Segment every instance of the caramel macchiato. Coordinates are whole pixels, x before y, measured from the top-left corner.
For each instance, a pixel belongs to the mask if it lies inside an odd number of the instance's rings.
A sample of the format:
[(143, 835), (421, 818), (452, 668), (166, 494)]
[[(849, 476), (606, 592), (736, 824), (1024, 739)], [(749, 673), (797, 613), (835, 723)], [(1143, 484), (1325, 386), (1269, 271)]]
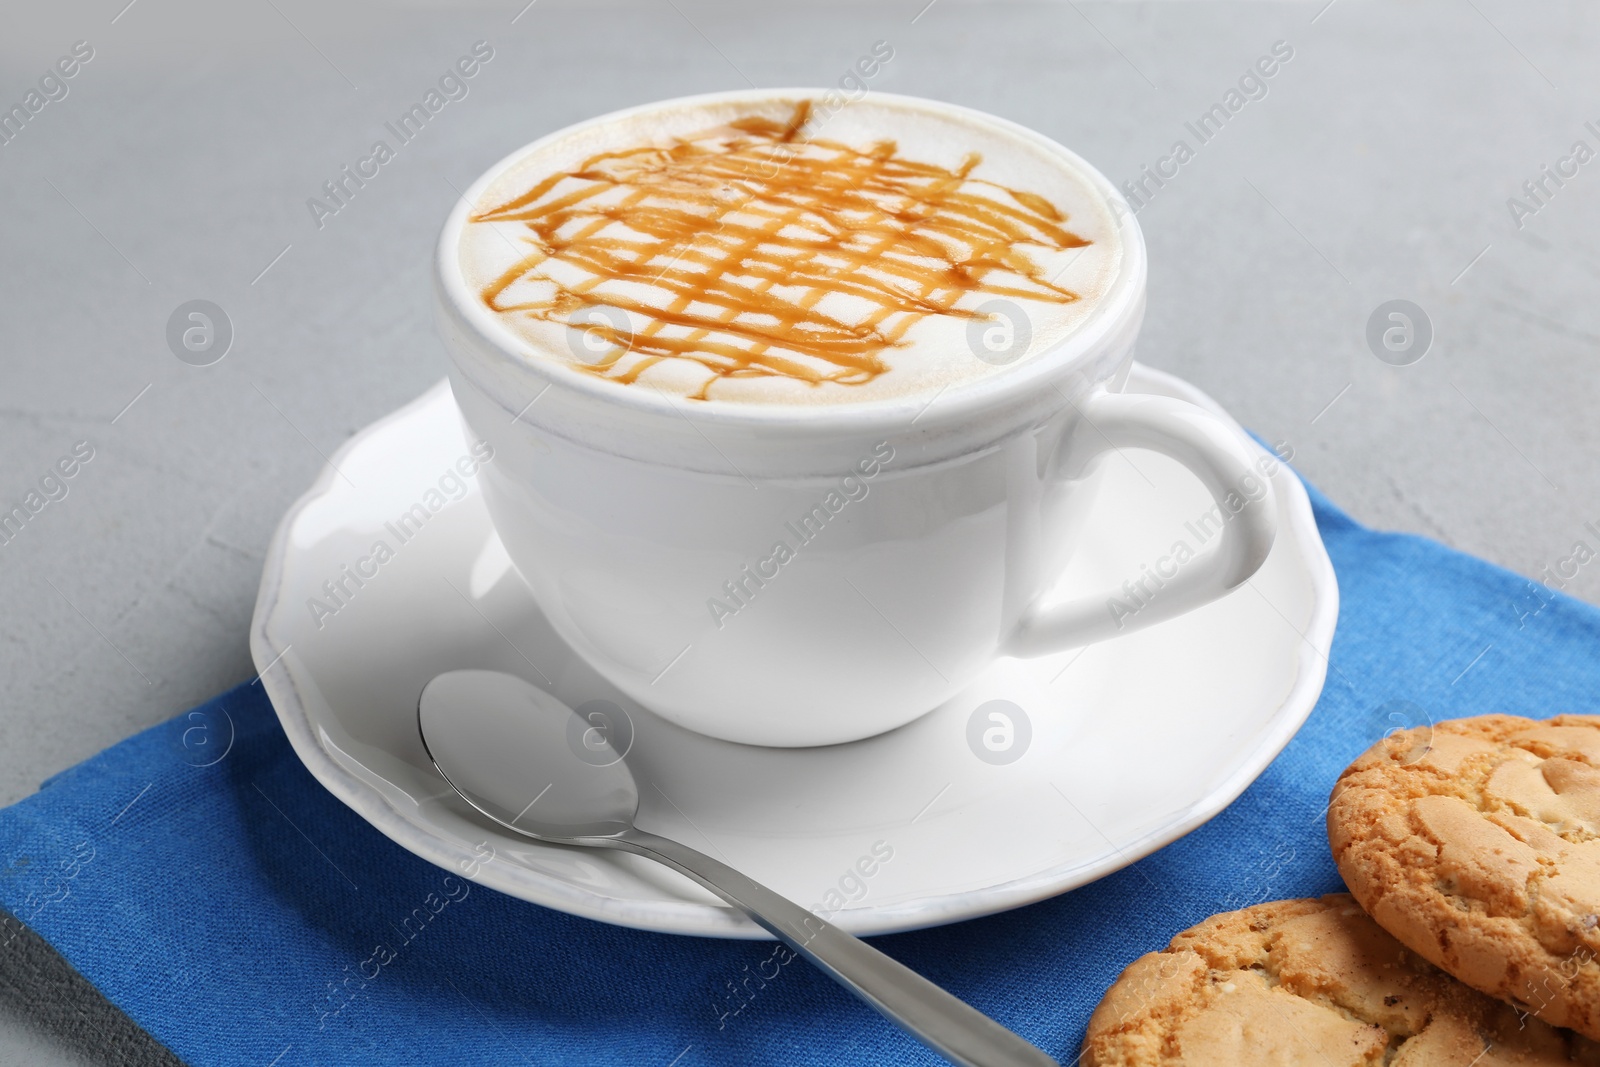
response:
[(1048, 141), (914, 102), (868, 96), (824, 117), (805, 96), (670, 106), (575, 130), (537, 146), (489, 184), (474, 204), (460, 241), (460, 266), (468, 286), (513, 336), (527, 359), (553, 359), (621, 387), (649, 388), (696, 401), (759, 403), (842, 403), (912, 395), (987, 376), (1053, 347), (1084, 321), (1116, 276), (1122, 254), (1115, 220), (1103, 195)]

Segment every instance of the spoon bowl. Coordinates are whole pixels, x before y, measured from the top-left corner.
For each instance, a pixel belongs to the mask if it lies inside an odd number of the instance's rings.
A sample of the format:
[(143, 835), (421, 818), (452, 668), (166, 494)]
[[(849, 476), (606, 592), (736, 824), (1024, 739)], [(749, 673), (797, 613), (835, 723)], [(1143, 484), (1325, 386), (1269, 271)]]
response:
[(429, 757), (454, 790), (483, 815), (519, 833), (553, 842), (574, 842), (591, 837), (613, 837), (631, 828), (640, 802), (636, 782), (624, 759), (580, 759), (569, 739), (580, 736), (587, 752), (609, 753), (609, 740), (558, 698), (512, 675), (490, 670), (460, 670), (438, 675), (426, 685), (419, 700), (419, 725)]

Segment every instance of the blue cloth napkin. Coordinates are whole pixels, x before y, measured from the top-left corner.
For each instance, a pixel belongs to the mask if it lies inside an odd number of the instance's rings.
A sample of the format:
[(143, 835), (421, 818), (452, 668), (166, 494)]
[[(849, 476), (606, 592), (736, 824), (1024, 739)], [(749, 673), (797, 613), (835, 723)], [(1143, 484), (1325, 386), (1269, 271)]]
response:
[[(554, 912), (473, 885), (398, 848), (322, 789), (294, 756), (259, 685), (244, 685), (48, 780), (39, 793), (0, 813), (0, 903), (39, 932), (112, 1001), (194, 1067), (214, 1065), (483, 1065), (930, 1064), (937, 1058), (799, 960), (780, 965), (770, 943), (718, 941), (636, 932)], [(1341, 584), (1342, 609), (1325, 692), (1305, 727), (1255, 784), (1225, 812), (1184, 839), (1091, 886), (1006, 914), (937, 929), (874, 939), (878, 946), (1068, 1063), (1074, 1062), (1089, 1013), (1126, 963), (1211, 913), (1270, 899), (1319, 894), (1342, 888), (1327, 847), (1322, 813), (1338, 771), (1389, 728), (1498, 710), (1535, 717), (1600, 710), (1600, 611), (1426, 539), (1365, 530), (1313, 491), (1314, 510)], [(237, 732), (224, 756), (228, 717)]]

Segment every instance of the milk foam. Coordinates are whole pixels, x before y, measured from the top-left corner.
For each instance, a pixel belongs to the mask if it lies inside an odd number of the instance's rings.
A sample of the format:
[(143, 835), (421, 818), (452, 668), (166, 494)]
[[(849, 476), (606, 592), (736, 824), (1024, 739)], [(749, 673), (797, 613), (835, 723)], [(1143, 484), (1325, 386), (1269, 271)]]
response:
[[(995, 375), (1060, 343), (1085, 321), (1116, 278), (1123, 251), (1108, 203), (1070, 160), (1043, 143), (935, 104), (869, 95), (834, 112), (814, 112), (800, 140), (839, 142), (861, 151), (892, 140), (895, 158), (961, 173), (974, 153), (982, 159), (964, 173), (969, 186), (1008, 209), (1019, 205), (1004, 189), (1041, 197), (1060, 217), (1059, 227), (1087, 243), (1067, 249), (1025, 239), (1014, 248), (1038, 279), (1077, 295), (1070, 303), (1015, 293), (963, 292), (952, 306), (956, 311), (993, 307), (989, 318), (939, 312), (891, 317), (901, 325), (895, 346), (876, 349), (883, 370), (864, 381), (807, 381), (770, 372), (719, 376), (691, 358), (651, 360), (632, 383), (617, 388), (655, 388), (667, 394), (719, 402), (801, 404), (857, 402), (920, 394)], [(491, 182), (474, 204), (474, 216), (516, 200), (553, 175), (575, 172), (596, 155), (648, 146), (667, 147), (753, 115), (788, 124), (805, 96), (787, 92), (763, 99), (672, 103), (556, 137), (518, 159)], [(668, 308), (675, 293), (651, 283), (658, 265), (669, 279), (696, 267), (706, 249), (721, 249), (710, 215), (703, 235), (641, 267), (643, 280), (610, 281), (587, 290), (583, 266), (548, 258), (507, 294), (535, 295), (556, 283), (583, 291), (602, 311), (587, 311), (581, 321), (616, 324), (622, 336), (646, 328), (648, 315), (611, 308), (606, 294), (652, 308)], [(536, 250), (526, 221), (468, 221), (459, 245), (461, 271), (470, 290), (481, 294)], [(494, 312), (523, 356), (579, 366), (618, 349), (592, 333), (589, 348), (561, 314), (552, 322), (519, 309)], [(828, 292), (813, 307), (832, 321), (854, 323), (873, 310), (872, 302), (847, 293)], [(685, 345), (696, 335), (682, 328)]]

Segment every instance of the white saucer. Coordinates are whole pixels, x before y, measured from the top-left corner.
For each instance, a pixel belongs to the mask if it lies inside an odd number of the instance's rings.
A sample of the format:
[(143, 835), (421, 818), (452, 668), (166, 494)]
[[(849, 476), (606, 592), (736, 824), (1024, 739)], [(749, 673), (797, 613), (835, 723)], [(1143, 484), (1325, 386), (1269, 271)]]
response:
[[(1239, 795), (1293, 736), (1319, 697), (1337, 614), (1337, 586), (1302, 486), (1284, 469), (1275, 478), (1281, 530), (1269, 560), (1247, 586), (1178, 620), (1076, 652), (1035, 660), (1000, 660), (965, 694), (904, 728), (865, 741), (819, 749), (765, 749), (720, 742), (673, 727), (611, 689), (554, 636), (501, 547), (473, 481), (402, 544), (386, 525), (422, 501), (468, 449), (451, 393), (445, 383), (353, 437), (285, 518), (269, 552), (252, 629), (253, 658), (295, 751), (324, 786), (405, 849), (508, 894), (600, 921), (666, 932), (725, 937), (766, 937), (763, 931), (681, 876), (633, 856), (546, 846), (499, 831), (454, 797), (423, 754), (416, 725), (417, 694), (432, 675), (464, 666), (502, 669), (539, 683), (541, 673), (570, 705), (607, 698), (629, 711), (636, 731), (628, 761), (642, 784), (641, 826), (706, 850), (805, 905), (858, 934), (885, 933), (972, 918), (1036, 901), (1104, 876), (1199, 826)], [(1063, 589), (1117, 584), (1165, 554), (1211, 504), (1200, 485), (1174, 462), (1133, 451), (1107, 467), (1090, 532), (1063, 578)], [(1033, 734), (1023, 755), (1009, 764), (986, 763), (969, 745), (969, 722), (978, 706), (1000, 698), (1023, 708)], [(370, 553), (379, 539), (395, 550), (332, 614), (312, 611), (311, 597), (335, 607), (322, 588)], [(1179, 397), (1220, 412), (1215, 403), (1181, 380), (1135, 365), (1127, 389)]]

